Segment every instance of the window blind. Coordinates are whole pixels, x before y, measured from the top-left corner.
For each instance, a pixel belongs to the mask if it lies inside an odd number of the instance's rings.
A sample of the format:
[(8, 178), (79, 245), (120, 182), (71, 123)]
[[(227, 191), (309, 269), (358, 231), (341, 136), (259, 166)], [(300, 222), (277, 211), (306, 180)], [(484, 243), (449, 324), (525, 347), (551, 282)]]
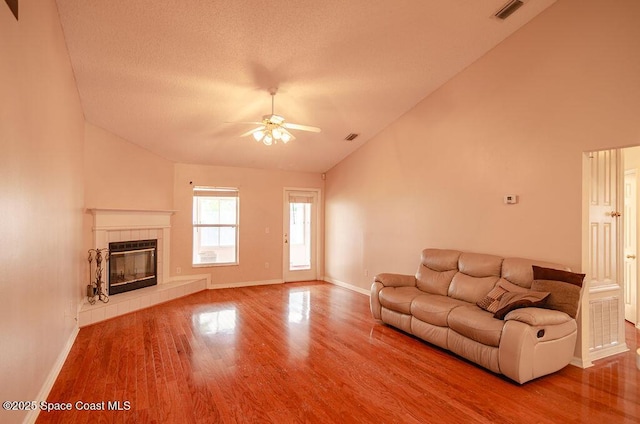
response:
[(200, 187), (196, 186), (193, 190), (193, 195), (200, 197), (238, 197), (238, 189), (232, 188), (205, 187)]

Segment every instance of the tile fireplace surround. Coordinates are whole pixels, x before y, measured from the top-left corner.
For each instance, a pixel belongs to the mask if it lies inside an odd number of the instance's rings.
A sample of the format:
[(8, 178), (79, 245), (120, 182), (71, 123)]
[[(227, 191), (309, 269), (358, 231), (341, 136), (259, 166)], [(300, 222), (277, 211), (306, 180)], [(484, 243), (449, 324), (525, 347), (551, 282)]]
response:
[[(170, 278), (170, 234), (171, 226), (170, 219), (174, 211), (154, 210), (94, 209), (89, 209), (94, 218), (93, 229), (93, 248), (97, 249), (108, 248), (109, 243), (114, 242), (136, 240), (157, 239), (157, 285), (110, 296), (108, 304), (98, 301), (91, 306), (86, 299), (81, 306), (78, 315), (78, 325), (81, 327), (151, 306), (206, 289), (209, 285), (209, 276), (189, 276), (178, 278)], [(108, 265), (103, 272), (103, 279), (107, 279)]]

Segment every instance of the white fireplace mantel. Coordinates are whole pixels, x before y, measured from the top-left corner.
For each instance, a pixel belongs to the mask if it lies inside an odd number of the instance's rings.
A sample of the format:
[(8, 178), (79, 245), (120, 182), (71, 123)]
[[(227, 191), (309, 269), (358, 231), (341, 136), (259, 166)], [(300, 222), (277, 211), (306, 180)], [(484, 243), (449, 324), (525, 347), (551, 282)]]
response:
[(89, 210), (94, 216), (94, 231), (99, 230), (117, 230), (171, 228), (170, 217), (177, 211), (173, 210), (145, 210), (123, 209), (110, 209), (90, 208)]

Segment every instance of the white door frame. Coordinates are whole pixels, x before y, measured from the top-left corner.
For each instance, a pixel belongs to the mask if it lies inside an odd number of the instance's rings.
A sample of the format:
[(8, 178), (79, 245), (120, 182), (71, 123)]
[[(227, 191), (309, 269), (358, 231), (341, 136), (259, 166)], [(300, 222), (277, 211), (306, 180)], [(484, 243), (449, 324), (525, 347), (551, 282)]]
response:
[[(638, 170), (634, 168), (624, 170), (625, 203), (624, 204), (624, 259), (625, 268), (624, 281), (625, 319), (637, 326), (638, 322), (637, 290), (638, 284), (638, 251), (637, 247), (638, 237), (637, 217), (638, 195)], [(627, 195), (631, 194), (630, 202), (627, 201)], [(628, 193), (627, 184), (631, 184), (631, 188)]]
[[(282, 266), (283, 282), (318, 280), (322, 279), (321, 275), (322, 253), (322, 239), (321, 235), (323, 230), (322, 223), (322, 193), (320, 188), (309, 188), (285, 187), (283, 191), (283, 262)], [(289, 205), (288, 194), (291, 192), (308, 193), (313, 193), (316, 199), (312, 214), (315, 218), (315, 222), (312, 221), (312, 271), (289, 271), (289, 241), (288, 237), (289, 231)]]

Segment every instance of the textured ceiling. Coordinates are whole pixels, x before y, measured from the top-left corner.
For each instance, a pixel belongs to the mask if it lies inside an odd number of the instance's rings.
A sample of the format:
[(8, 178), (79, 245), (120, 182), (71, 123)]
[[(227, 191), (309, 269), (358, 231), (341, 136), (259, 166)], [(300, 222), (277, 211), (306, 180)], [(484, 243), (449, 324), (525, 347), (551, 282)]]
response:
[[(325, 172), (418, 103), (418, 102), (552, 4), (556, 0), (529, 0), (505, 22), (492, 17), (506, 0), (229, 0), (225, 1), (203, 0), (56, 0), (86, 120), (159, 155), (176, 162), (319, 172)], [(227, 122), (257, 121), (272, 110), (268, 89), (278, 87), (274, 110), (291, 122), (323, 128), (320, 134), (292, 131), (297, 138), (286, 145), (265, 146), (249, 137), (238, 137), (253, 126)], [(355, 141), (343, 140), (351, 132), (361, 134)]]

